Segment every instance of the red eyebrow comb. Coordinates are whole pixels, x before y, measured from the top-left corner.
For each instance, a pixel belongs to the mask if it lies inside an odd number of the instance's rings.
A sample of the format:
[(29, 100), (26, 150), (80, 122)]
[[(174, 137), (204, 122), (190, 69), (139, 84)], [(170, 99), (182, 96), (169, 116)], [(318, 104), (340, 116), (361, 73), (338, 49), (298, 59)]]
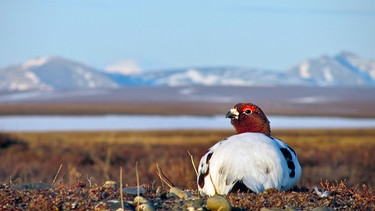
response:
[(256, 112), (256, 107), (252, 105), (247, 105), (241, 110), (244, 111), (249, 109), (254, 112), (255, 110)]

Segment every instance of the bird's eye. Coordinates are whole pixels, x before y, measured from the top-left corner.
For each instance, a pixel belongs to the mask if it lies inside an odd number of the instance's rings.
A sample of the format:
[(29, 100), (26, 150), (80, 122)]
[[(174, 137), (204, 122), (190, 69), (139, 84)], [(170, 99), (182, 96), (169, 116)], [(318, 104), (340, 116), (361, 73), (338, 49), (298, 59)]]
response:
[(252, 110), (248, 109), (243, 112), (247, 115), (248, 115), (252, 114)]

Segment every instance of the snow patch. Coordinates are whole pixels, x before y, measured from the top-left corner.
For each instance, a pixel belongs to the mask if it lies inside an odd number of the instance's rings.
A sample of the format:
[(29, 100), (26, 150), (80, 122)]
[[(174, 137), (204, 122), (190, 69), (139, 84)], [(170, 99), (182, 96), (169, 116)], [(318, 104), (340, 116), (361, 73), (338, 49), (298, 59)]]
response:
[(126, 61), (121, 61), (117, 63), (106, 67), (105, 70), (110, 73), (116, 73), (123, 74), (127, 75), (138, 74), (142, 73), (142, 70), (140, 66), (139, 65), (137, 60), (124, 60)]
[(218, 76), (214, 75), (207, 75), (205, 76), (203, 75), (198, 71), (194, 69), (189, 69), (186, 73), (186, 77), (192, 81), (194, 83), (207, 85), (211, 85), (215, 83), (218, 79)]
[[(187, 79), (196, 84), (212, 85), (213, 84), (218, 80), (218, 76), (214, 75), (207, 75), (205, 76), (198, 71), (194, 69), (189, 69), (185, 74), (177, 75), (178, 76), (174, 79), (180, 80)], [(176, 81), (177, 83), (179, 82), (177, 81)]]
[(374, 70), (373, 68), (370, 72), (369, 70), (369, 74), (371, 78), (375, 79), (375, 68), (374, 66)]
[(21, 91), (28, 90), (30, 87), (29, 86), (25, 84), (21, 84), (12, 82), (10, 85), (10, 88), (8, 89), (13, 90)]
[(334, 79), (334, 78), (329, 67), (325, 67), (323, 70), (323, 72), (325, 80), (329, 81), (333, 81)]
[(29, 71), (25, 73), (25, 77), (28, 79), (30, 79), (30, 81), (34, 84), (38, 84), (40, 81), (40, 79), (32, 72)]
[(47, 57), (41, 57), (43, 58), (32, 59), (27, 61), (22, 64), (22, 68), (25, 69), (36, 67), (38, 67), (44, 65), (47, 61), (48, 63), (49, 58)]
[(221, 85), (232, 86), (250, 86), (254, 85), (254, 83), (249, 81), (247, 81), (240, 79), (227, 79), (222, 81)]
[(173, 75), (168, 78), (162, 79), (161, 81), (171, 86), (177, 86), (190, 84), (190, 83), (195, 81), (200, 78), (201, 78), (200, 73), (194, 70), (189, 70), (186, 72), (178, 73)]
[(303, 78), (311, 78), (311, 74), (309, 73), (309, 69), (310, 65), (309, 62), (305, 62), (301, 64), (300, 69), (300, 76)]

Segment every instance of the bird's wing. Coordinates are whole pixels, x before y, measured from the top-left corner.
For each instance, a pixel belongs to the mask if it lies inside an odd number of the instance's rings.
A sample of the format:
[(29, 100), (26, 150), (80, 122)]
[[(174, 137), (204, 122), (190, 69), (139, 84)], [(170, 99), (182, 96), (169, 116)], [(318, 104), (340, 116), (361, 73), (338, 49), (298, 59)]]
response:
[(284, 179), (282, 183), (282, 190), (287, 190), (291, 188), (296, 185), (300, 178), (302, 171), (301, 167), (298, 160), (296, 152), (289, 146), (284, 142), (278, 139), (274, 138), (273, 138), (277, 143), (280, 147), (281, 152), (282, 152), (284, 159), (287, 164), (288, 171), (284, 171)]

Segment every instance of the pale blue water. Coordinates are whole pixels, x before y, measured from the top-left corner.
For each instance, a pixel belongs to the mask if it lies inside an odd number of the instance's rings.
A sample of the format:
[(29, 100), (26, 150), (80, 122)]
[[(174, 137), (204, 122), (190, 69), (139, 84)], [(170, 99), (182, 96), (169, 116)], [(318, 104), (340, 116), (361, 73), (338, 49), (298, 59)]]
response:
[[(104, 115), (102, 116), (0, 116), (0, 131), (18, 131), (22, 132), (43, 131), (79, 131), (84, 130), (89, 131), (112, 130), (157, 130), (180, 129), (232, 129), (229, 120), (221, 116), (162, 116), (124, 115)], [(366, 119), (360, 118), (322, 117), (310, 117), (268, 116), (271, 123), (271, 128), (279, 129), (283, 128), (287, 129), (300, 128), (375, 128), (375, 118)]]

